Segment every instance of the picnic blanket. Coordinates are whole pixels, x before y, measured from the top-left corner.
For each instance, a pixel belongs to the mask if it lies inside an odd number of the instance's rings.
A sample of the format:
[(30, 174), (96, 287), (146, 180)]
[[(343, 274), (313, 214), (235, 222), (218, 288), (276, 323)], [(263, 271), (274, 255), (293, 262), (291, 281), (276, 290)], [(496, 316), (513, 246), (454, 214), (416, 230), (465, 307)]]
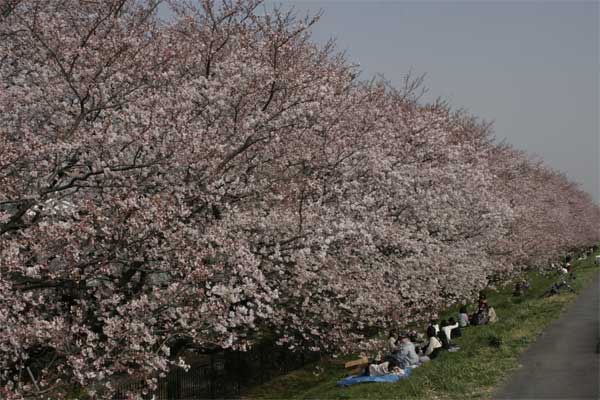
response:
[(337, 382), (335, 386), (345, 387), (360, 383), (369, 382), (384, 382), (393, 383), (410, 375), (411, 371), (411, 368), (406, 368), (403, 375), (391, 374), (379, 376), (353, 376), (347, 377)]

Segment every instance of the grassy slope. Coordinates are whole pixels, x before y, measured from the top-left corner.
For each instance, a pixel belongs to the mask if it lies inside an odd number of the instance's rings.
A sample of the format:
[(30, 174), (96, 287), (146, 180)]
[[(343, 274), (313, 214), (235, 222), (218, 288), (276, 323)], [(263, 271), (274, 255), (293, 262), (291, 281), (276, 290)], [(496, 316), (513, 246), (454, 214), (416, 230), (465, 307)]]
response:
[[(463, 329), (463, 337), (454, 340), (462, 349), (458, 352), (452, 353), (444, 352), (435, 360), (414, 370), (411, 377), (394, 384), (360, 384), (345, 388), (336, 388), (335, 382), (347, 375), (341, 364), (323, 361), (318, 364), (313, 364), (252, 389), (243, 398), (260, 399), (481, 399), (488, 398), (492, 391), (511, 370), (518, 367), (517, 357), (540, 333), (545, 326), (558, 317), (560, 313), (577, 295), (564, 293), (550, 298), (540, 298), (541, 294), (556, 280), (556, 275), (546, 277), (531, 273), (528, 278), (532, 286), (528, 294), (522, 298), (514, 298), (511, 294), (512, 286), (488, 294), (488, 303), (495, 307), (499, 320), (496, 324)], [(593, 264), (594, 256), (574, 263), (577, 279), (570, 284), (578, 291), (589, 283), (597, 269)], [(490, 337), (500, 338), (502, 344), (497, 348), (490, 345)], [(450, 309), (443, 317), (454, 315), (457, 309)], [(325, 370), (317, 375), (317, 368)]]

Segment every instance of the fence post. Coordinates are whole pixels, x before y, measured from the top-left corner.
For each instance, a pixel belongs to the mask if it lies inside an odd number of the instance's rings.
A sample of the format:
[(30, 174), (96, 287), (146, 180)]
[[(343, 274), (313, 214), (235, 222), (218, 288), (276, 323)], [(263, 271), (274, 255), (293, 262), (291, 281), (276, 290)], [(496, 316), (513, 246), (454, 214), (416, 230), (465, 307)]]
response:
[(262, 345), (259, 345), (259, 380), (262, 385), (264, 382), (264, 378), (263, 374), (264, 368), (264, 349)]
[(281, 362), (281, 370), (284, 374), (288, 372), (289, 372), (288, 362), (287, 357), (287, 352), (285, 348), (280, 348)]
[(215, 388), (214, 379), (215, 375), (214, 366), (214, 354), (210, 353), (210, 370), (209, 379), (210, 393), (211, 399), (215, 399)]
[(241, 392), (242, 381), (242, 377), (241, 358), (241, 353), (240, 351), (236, 351), (236, 358), (235, 365), (237, 368), (237, 393), (235, 394), (239, 395)]
[(176, 370), (172, 370), (168, 372), (167, 377), (167, 399), (171, 400), (176, 399), (177, 399), (177, 383)]

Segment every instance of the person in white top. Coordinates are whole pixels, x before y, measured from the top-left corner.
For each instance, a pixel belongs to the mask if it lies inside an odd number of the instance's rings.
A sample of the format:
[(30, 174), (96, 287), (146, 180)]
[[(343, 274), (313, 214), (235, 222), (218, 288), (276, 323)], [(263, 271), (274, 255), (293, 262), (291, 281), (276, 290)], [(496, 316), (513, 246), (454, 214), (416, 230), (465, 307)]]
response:
[(489, 323), (495, 323), (497, 320), (497, 316), (495, 311), (493, 307), (491, 305), (488, 309), (488, 319)]
[(459, 311), (459, 315), (458, 320), (460, 328), (461, 327), (466, 327), (468, 324), (469, 326), (469, 317), (467, 313), (467, 309), (466, 306), (462, 306)]
[(559, 274), (562, 275), (564, 275), (568, 273), (568, 270), (563, 266), (562, 265), (559, 271)]
[(393, 353), (397, 351), (398, 350), (398, 346), (396, 344), (397, 341), (395, 333), (391, 332), (390, 332), (387, 345), (387, 349), (389, 353)]
[[(425, 350), (425, 356), (426, 356), (430, 359), (432, 359), (436, 357), (441, 349), (442, 349), (442, 345), (438, 338), (434, 335), (428, 334), (429, 338), (429, 342)], [(424, 361), (426, 360), (421, 360)]]
[(384, 362), (380, 364), (371, 364), (369, 367), (369, 376), (379, 376), (386, 375), (390, 373), (389, 368), (389, 362)]
[(444, 326), (441, 328), (445, 335), (449, 343), (451, 342), (451, 331), (454, 329), (459, 327), (459, 325), (457, 322), (453, 324), (448, 323)]

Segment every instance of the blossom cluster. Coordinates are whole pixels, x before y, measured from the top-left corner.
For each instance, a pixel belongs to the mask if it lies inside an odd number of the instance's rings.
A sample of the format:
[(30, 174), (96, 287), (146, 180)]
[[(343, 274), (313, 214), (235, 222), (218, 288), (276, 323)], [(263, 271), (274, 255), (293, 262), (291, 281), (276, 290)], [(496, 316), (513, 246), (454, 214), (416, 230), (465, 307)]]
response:
[(173, 19), (158, 19), (156, 0), (0, 0), (0, 396), (15, 398), (55, 393), (77, 385), (107, 397), (118, 377), (136, 373), (153, 390), (160, 375), (181, 364), (180, 349), (248, 348), (267, 334), (289, 347), (336, 353), (368, 348), (370, 332), (426, 319), (452, 304), (468, 300), (489, 284), (508, 279), (527, 268), (545, 268), (562, 253), (597, 243), (600, 212), (590, 196), (560, 173), (520, 151), (495, 142), (490, 126), (463, 112), (454, 112), (442, 103), (421, 104), (415, 84), (398, 89), (383, 81), (360, 81), (357, 68), (330, 44), (319, 46), (311, 42), (310, 28), (318, 18), (299, 19), (279, 9), (265, 12), (256, 0), (171, 2)]

